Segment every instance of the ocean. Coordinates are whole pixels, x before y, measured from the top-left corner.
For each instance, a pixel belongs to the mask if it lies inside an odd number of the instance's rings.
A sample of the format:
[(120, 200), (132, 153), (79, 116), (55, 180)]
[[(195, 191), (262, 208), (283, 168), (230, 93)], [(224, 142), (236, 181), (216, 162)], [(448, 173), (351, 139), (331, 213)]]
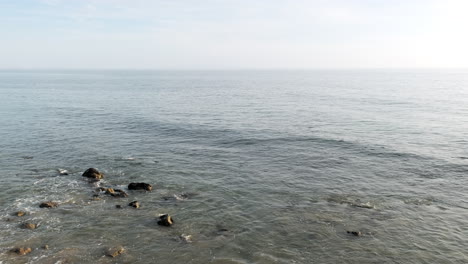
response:
[[(137, 71), (115, 70), (102, 71), (0, 70), (0, 263), (226, 263), (468, 263), (468, 70), (379, 70), (241, 71)], [(104, 173), (105, 178), (98, 183), (90, 183), (81, 174), (91, 166)], [(123, 189), (130, 197), (118, 198), (95, 191), (99, 186)], [(154, 185), (151, 192), (127, 190), (130, 182), (145, 182)], [(157, 221), (160, 214), (169, 214), (175, 221), (171, 227), (159, 226)], [(106, 249), (121, 245), (126, 251), (114, 258), (106, 256)], [(33, 251), (23, 257), (9, 251), (17, 247), (30, 247)], [(59, 202), (58, 208), (38, 208), (43, 201)], [(137, 209), (127, 206), (130, 201), (139, 201), (142, 206)], [(37, 224), (34, 230), (21, 228), (24, 223)], [(13, 214), (21, 210), (27, 213), (19, 218)], [(68, 175), (59, 175), (58, 169), (68, 170)]]

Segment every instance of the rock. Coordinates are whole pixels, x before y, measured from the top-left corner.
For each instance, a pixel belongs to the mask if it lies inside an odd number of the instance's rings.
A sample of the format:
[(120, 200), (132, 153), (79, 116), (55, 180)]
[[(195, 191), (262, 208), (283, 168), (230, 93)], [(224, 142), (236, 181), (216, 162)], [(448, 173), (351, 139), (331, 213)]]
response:
[(96, 192), (106, 192), (107, 188), (103, 187), (100, 187), (96, 189)]
[(110, 257), (116, 257), (122, 254), (126, 250), (121, 246), (117, 246), (119, 247), (109, 248), (107, 251), (106, 255)]
[(94, 168), (89, 168), (81, 175), (84, 177), (90, 178), (92, 179), (99, 180), (103, 178), (105, 176), (96, 169)]
[(26, 215), (26, 212), (22, 211), (17, 211), (19, 212), (16, 212), (13, 214), (19, 217)]
[(362, 233), (358, 231), (346, 231), (347, 233), (355, 236), (362, 236)]
[(39, 205), (40, 208), (54, 208), (58, 207), (59, 204), (57, 202), (49, 201), (48, 202), (44, 202)]
[(118, 209), (122, 209), (122, 206), (120, 205), (116, 205), (117, 210)]
[(112, 196), (115, 197), (128, 197), (128, 194), (124, 191), (120, 189), (106, 188), (100, 187), (102, 188), (98, 188), (98, 190), (103, 191), (107, 194)]
[(64, 169), (57, 169), (60, 176), (61, 175), (69, 175), (68, 171)]
[(157, 223), (158, 225), (167, 226), (171, 226), (174, 222), (172, 218), (172, 217), (167, 214), (162, 214), (164, 215), (160, 215), (159, 220)]
[(191, 243), (192, 241), (192, 236), (190, 235), (181, 234), (179, 237), (181, 240), (187, 243)]
[(27, 229), (36, 229), (37, 225), (35, 224), (29, 223), (25, 223), (21, 225), (22, 228)]
[(116, 197), (128, 197), (128, 194), (124, 191), (120, 189), (114, 189), (113, 191), (115, 192), (111, 194), (111, 196)]
[(152, 190), (152, 186), (151, 184), (143, 183), (131, 183), (128, 185), (128, 189), (131, 190), (143, 190), (150, 191)]
[(47, 250), (49, 249), (49, 246), (47, 244), (43, 246), (42, 249)]
[(139, 208), (140, 206), (140, 205), (138, 201), (133, 201), (131, 202), (127, 205), (135, 208)]
[(19, 255), (24, 255), (28, 254), (33, 250), (30, 248), (15, 248), (10, 251)]

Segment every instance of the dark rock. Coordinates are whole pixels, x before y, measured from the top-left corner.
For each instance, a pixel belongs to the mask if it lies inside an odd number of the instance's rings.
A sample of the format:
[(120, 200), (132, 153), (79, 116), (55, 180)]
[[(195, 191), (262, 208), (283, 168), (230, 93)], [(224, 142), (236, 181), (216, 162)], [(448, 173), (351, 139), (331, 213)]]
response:
[(17, 211), (19, 212), (15, 212), (14, 216), (15, 215), (19, 217), (26, 215), (26, 212), (22, 211)]
[(24, 255), (28, 254), (33, 250), (30, 248), (15, 248), (10, 251), (19, 255)]
[(167, 226), (171, 226), (174, 222), (172, 218), (172, 217), (167, 214), (166, 214), (159, 216), (159, 221), (157, 223), (158, 225)]
[(37, 225), (35, 224), (29, 223), (25, 223), (21, 225), (22, 228), (27, 229), (36, 229)]
[(131, 202), (127, 205), (135, 208), (139, 208), (140, 206), (140, 205), (138, 201), (133, 201)]
[(152, 186), (151, 184), (143, 183), (131, 183), (128, 185), (128, 189), (131, 190), (143, 190), (150, 191), (152, 190)]
[(355, 236), (362, 236), (362, 233), (358, 231), (346, 231), (347, 233)]
[(31, 156), (23, 156), (20, 158), (27, 159), (32, 159), (35, 157)]
[(117, 210), (118, 209), (122, 209), (122, 206), (120, 205), (116, 205)]
[(126, 250), (121, 246), (117, 246), (119, 247), (110, 248), (107, 250), (106, 255), (110, 257), (116, 257), (122, 254)]
[(48, 202), (44, 202), (39, 205), (40, 208), (53, 208), (58, 207), (59, 204), (57, 202), (49, 201)]
[(94, 168), (89, 168), (81, 175), (84, 177), (90, 178), (92, 179), (99, 180), (103, 178), (105, 176), (96, 169)]

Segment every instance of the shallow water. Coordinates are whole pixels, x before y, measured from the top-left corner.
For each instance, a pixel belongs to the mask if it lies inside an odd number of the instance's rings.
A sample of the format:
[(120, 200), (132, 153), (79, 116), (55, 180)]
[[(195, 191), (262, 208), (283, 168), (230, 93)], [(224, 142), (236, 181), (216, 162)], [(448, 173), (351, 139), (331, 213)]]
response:
[[(206, 71), (0, 71), (0, 238), (0, 263), (468, 263), (468, 197), (467, 193), (468, 151), (468, 71), (381, 71)], [(117, 198), (101, 195), (102, 200), (91, 200), (97, 185), (89, 183), (80, 176), (88, 167), (96, 167), (105, 174), (105, 179), (98, 185), (125, 189), (129, 194), (129, 198)], [(125, 188), (129, 182), (147, 182), (154, 185), (153, 192), (129, 191)], [(169, 212), (175, 220), (174, 226), (168, 228), (157, 225), (157, 215)], [(113, 259), (105, 256), (105, 248), (119, 245), (126, 249), (125, 253)], [(33, 252), (25, 256), (17, 256), (7, 251), (16, 246), (32, 247)], [(59, 201), (61, 206), (51, 209), (38, 208), (39, 203), (48, 200)], [(36, 230), (18, 228), (24, 222), (40, 224)], [(134, 200), (141, 202), (141, 208), (134, 209), (125, 205)], [(178, 237), (183, 234), (192, 235), (193, 243), (187, 243)], [(23, 209), (29, 213), (21, 218), (11, 214)], [(58, 168), (68, 170), (70, 175), (58, 175)], [(350, 235), (346, 231), (361, 231), (361, 237)]]

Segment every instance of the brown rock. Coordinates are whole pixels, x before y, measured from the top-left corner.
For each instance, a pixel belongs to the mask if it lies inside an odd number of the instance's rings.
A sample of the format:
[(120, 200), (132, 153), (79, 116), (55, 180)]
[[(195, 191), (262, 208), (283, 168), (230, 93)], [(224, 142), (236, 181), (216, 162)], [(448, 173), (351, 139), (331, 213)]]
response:
[(14, 214), (19, 217), (26, 215), (26, 212), (22, 211), (19, 211)]
[(81, 175), (84, 177), (90, 178), (92, 179), (99, 180), (103, 178), (105, 176), (96, 169), (94, 168), (89, 168)]
[(36, 229), (37, 227), (37, 225), (36, 224), (28, 223), (23, 223), (21, 227), (25, 229)]
[(117, 246), (119, 247), (109, 248), (107, 251), (106, 255), (110, 257), (116, 257), (122, 254), (126, 250), (121, 246)]
[(128, 185), (128, 189), (131, 190), (142, 190), (151, 191), (152, 189), (153, 188), (151, 184), (143, 183), (131, 183)]
[(116, 197), (128, 197), (128, 194), (124, 191), (120, 189), (113, 189), (114, 192), (111, 195), (111, 196)]
[(131, 202), (127, 205), (135, 208), (139, 208), (140, 206), (140, 205), (138, 201), (133, 201)]
[(28, 254), (33, 250), (30, 248), (15, 248), (10, 251), (19, 255), (24, 255)]
[(41, 208), (53, 208), (58, 207), (59, 204), (57, 202), (49, 201), (47, 202), (43, 202), (38, 206)]
[(49, 244), (48, 246), (47, 244), (43, 246), (42, 249), (47, 250), (49, 249)]

